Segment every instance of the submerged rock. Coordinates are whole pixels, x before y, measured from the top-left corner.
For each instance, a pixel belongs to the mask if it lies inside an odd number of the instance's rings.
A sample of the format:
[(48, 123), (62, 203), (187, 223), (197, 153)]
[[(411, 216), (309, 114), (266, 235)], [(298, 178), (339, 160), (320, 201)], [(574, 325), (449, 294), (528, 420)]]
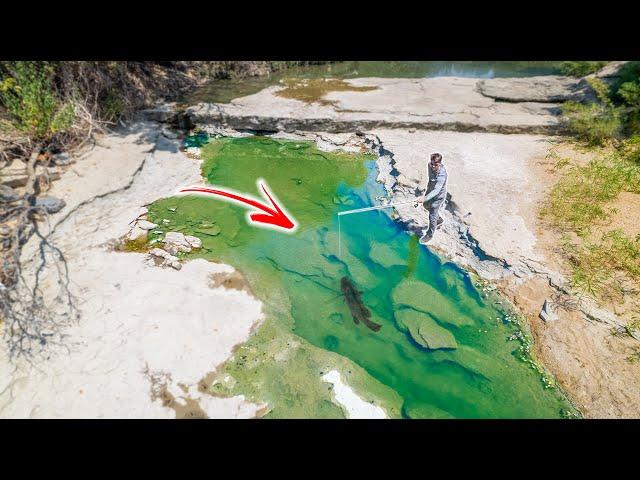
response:
[(431, 350), (444, 349), (456, 349), (458, 346), (454, 336), (445, 328), (441, 326), (428, 315), (409, 309), (399, 310), (394, 314), (398, 325), (402, 329), (408, 331), (411, 336), (417, 343), (426, 348)]
[(221, 229), (220, 227), (216, 225), (211, 225), (213, 226), (208, 226), (206, 227), (202, 226), (196, 231), (199, 233), (206, 234), (204, 235), (216, 236), (220, 234), (221, 233)]
[(447, 412), (432, 405), (423, 405), (413, 406), (406, 408), (406, 414), (409, 418), (416, 419), (451, 419), (455, 417)]
[(378, 243), (374, 243), (371, 248), (370, 252), (370, 256), (373, 261), (386, 268), (398, 265), (404, 265), (405, 263), (400, 257), (390, 246), (383, 244)]
[(430, 285), (414, 279), (405, 279), (396, 286), (392, 293), (392, 299), (394, 303), (394, 308), (407, 307), (417, 311), (427, 313), (439, 319), (440, 321), (457, 326), (474, 325), (474, 320), (461, 312), (454, 302)]

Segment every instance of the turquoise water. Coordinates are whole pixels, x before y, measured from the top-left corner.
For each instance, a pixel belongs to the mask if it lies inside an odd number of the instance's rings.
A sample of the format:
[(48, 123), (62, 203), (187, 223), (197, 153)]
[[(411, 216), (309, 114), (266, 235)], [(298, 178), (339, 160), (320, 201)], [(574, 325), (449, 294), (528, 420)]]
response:
[[(572, 409), (556, 388), (545, 388), (540, 372), (532, 367), (524, 345), (516, 338), (522, 334), (511, 313), (476, 287), (467, 272), (435, 255), (380, 211), (344, 216), (339, 229), (337, 212), (377, 204), (375, 198), (385, 192), (376, 181), (376, 162), (359, 155), (321, 153), (313, 144), (259, 137), (216, 140), (203, 148), (203, 174), (210, 183), (255, 194), (255, 178), (262, 177), (299, 223), (299, 229), (291, 235), (247, 225), (245, 217), (246, 209), (210, 198), (189, 195), (160, 200), (149, 208), (153, 220), (171, 219), (169, 228), (201, 237), (204, 247), (201, 256), (233, 265), (244, 273), (254, 293), (263, 301), (267, 322), (223, 369), (238, 381), (229, 394), (244, 394), (258, 401), (269, 401), (273, 417), (328, 417), (336, 414), (320, 385), (319, 372), (333, 361), (321, 352), (332, 352), (354, 363), (399, 400), (400, 416), (419, 418), (558, 418)], [(378, 333), (354, 322), (339, 285), (346, 275), (358, 288), (374, 322), (383, 325)], [(299, 338), (318, 348), (305, 350), (294, 361), (281, 361), (279, 339)], [(359, 382), (359, 393), (367, 389), (367, 380)]]

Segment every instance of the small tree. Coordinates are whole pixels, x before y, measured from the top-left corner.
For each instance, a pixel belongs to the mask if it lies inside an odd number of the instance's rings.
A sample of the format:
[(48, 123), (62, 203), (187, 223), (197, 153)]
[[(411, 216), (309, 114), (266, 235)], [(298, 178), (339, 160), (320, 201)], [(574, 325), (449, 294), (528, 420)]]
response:
[(70, 128), (74, 120), (75, 110), (73, 104), (61, 102), (56, 96), (52, 84), (53, 68), (46, 63), (28, 62), (13, 62), (5, 66), (11, 74), (0, 83), (0, 101), (6, 108), (11, 126), (21, 133), (37, 141), (49, 139), (55, 135)]

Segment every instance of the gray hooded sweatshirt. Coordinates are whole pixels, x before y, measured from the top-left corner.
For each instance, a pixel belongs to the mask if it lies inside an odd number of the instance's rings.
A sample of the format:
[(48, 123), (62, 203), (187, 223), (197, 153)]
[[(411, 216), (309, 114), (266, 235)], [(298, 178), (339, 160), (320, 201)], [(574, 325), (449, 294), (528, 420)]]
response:
[(432, 202), (442, 201), (446, 199), (447, 170), (444, 164), (441, 164), (438, 172), (434, 172), (430, 166), (427, 167), (429, 179), (425, 198), (425, 202)]

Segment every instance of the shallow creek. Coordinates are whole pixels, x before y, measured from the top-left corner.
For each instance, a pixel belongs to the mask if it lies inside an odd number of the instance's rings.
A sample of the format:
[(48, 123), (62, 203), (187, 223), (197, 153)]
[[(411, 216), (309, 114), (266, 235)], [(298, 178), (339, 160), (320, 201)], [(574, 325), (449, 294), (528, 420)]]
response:
[(220, 103), (227, 103), (238, 97), (254, 94), (267, 87), (292, 81), (296, 81), (331, 78), (342, 79), (365, 77), (416, 78), (449, 76), (483, 78), (506, 77), (525, 77), (539, 75), (559, 74), (559, 66), (561, 62), (542, 61), (532, 62), (503, 61), (491, 62), (469, 61), (448, 62), (438, 61), (347, 61), (324, 64), (294, 67), (269, 75), (241, 78), (216, 79), (187, 94), (183, 101), (186, 106), (201, 102)]
[[(268, 403), (268, 417), (340, 417), (345, 415), (331, 399), (331, 386), (320, 379), (329, 369), (337, 369), (362, 398), (382, 406), (390, 417), (437, 418), (555, 418), (573, 411), (560, 392), (545, 379), (528, 355), (528, 337), (500, 297), (477, 288), (470, 274), (432, 253), (394, 223), (385, 212), (375, 211), (342, 217), (340, 253), (337, 212), (377, 204), (376, 198), (385, 194), (383, 186), (376, 182), (375, 158), (369, 154), (319, 151), (314, 143), (260, 137), (213, 139), (202, 148), (203, 175), (209, 183), (258, 196), (255, 180), (262, 177), (300, 225), (293, 235), (247, 225), (246, 209), (208, 197), (189, 195), (160, 199), (150, 206), (150, 218), (161, 226), (151, 238), (162, 238), (164, 231), (179, 231), (201, 237), (204, 249), (194, 255), (230, 264), (242, 273), (250, 290), (263, 302), (266, 320), (204, 387), (219, 395), (243, 394), (253, 401)], [(355, 323), (340, 286), (343, 276), (353, 282), (379, 331)]]

